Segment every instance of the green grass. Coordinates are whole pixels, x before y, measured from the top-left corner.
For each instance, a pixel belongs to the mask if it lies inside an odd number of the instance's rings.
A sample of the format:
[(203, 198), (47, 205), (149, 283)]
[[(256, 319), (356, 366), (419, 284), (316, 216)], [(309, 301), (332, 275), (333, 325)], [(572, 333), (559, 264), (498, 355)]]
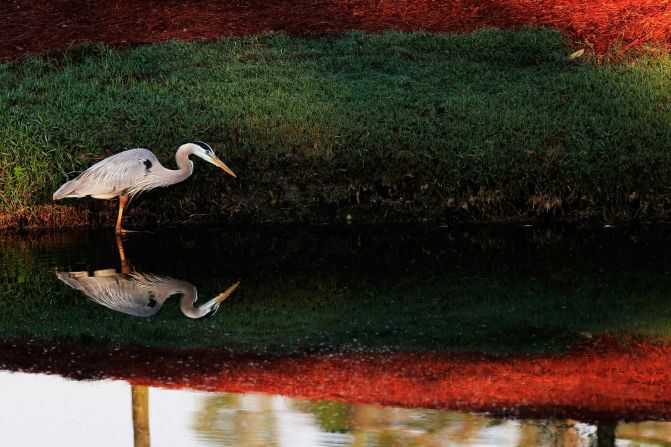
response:
[[(179, 142), (196, 139), (207, 140), (239, 175), (239, 180), (228, 179), (213, 167), (197, 162), (195, 178), (169, 192), (152, 193), (151, 199), (129, 214), (137, 225), (182, 221), (191, 216), (234, 216), (243, 221), (339, 220), (351, 213), (356, 221), (438, 219), (507, 220), (552, 215), (559, 217), (665, 217), (671, 200), (667, 186), (671, 176), (671, 59), (668, 55), (600, 65), (588, 60), (568, 63), (564, 58), (573, 51), (558, 31), (529, 29), (520, 31), (485, 30), (466, 35), (446, 36), (415, 33), (352, 34), (304, 39), (281, 34), (193, 43), (176, 42), (121, 50), (93, 45), (0, 66), (0, 208), (6, 216), (26, 207), (48, 203), (56, 187), (99, 159), (129, 147), (150, 147), (168, 167)], [(106, 207), (102, 220), (111, 221), (114, 206)], [(83, 210), (89, 208), (85, 201), (74, 201)]]
[(144, 235), (126, 241), (126, 253), (138, 269), (187, 281), (197, 286), (201, 299), (214, 296), (240, 277), (240, 288), (211, 319), (190, 321), (180, 313), (176, 297), (167, 301), (156, 317), (146, 319), (122, 315), (96, 304), (57, 280), (53, 272), (119, 268), (112, 236), (72, 234), (65, 242), (50, 238), (6, 239), (0, 243), (0, 262), (7, 267), (0, 279), (0, 339), (64, 339), (96, 344), (215, 348), (266, 353), (351, 349), (380, 350), (461, 351), (503, 353), (561, 352), (606, 334), (669, 341), (671, 337), (671, 278), (668, 273), (670, 244), (666, 236), (635, 240), (621, 234), (616, 236), (584, 234), (541, 236), (537, 246), (530, 234), (454, 233), (423, 233), (411, 230), (379, 234), (380, 229), (312, 231), (285, 229), (278, 232), (260, 228), (219, 235), (160, 234)]

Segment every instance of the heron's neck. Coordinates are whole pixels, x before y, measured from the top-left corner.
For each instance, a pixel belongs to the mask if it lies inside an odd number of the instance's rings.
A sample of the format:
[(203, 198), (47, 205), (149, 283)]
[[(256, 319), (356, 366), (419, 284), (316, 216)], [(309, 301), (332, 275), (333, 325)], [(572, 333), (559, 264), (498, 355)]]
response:
[(182, 292), (182, 296), (180, 299), (180, 309), (184, 315), (190, 318), (196, 319), (201, 318), (207, 314), (208, 309), (203, 309), (194, 307), (194, 302), (198, 299), (196, 287), (186, 282), (190, 287), (183, 287), (179, 290)]
[(165, 186), (181, 182), (193, 174), (193, 164), (189, 159), (189, 157), (193, 152), (190, 147), (183, 148), (182, 147), (177, 150), (175, 157), (178, 168), (177, 170), (172, 170), (166, 169), (167, 173), (166, 172)]

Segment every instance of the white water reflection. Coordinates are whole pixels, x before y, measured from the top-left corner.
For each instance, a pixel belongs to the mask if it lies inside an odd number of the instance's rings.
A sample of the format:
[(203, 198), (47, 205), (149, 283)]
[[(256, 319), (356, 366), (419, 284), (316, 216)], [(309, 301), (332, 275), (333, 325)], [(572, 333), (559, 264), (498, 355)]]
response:
[(659, 422), (620, 424), (615, 432), (617, 439), (597, 441), (597, 426), (570, 420), (505, 420), (476, 414), (420, 409), (409, 409), (290, 398), (278, 395), (214, 393), (134, 387), (123, 381), (75, 382), (56, 376), (0, 371), (0, 437), (3, 445), (22, 446), (217, 446), (272, 446), (283, 447), (334, 446), (567, 446), (617, 445), (621, 447), (670, 445), (671, 441), (671, 423)]
[(131, 413), (131, 397), (128, 383), (121, 381), (78, 382), (66, 380), (60, 377), (40, 374), (14, 373), (0, 371), (0, 436), (1, 444), (7, 446), (133, 446), (133, 435)]

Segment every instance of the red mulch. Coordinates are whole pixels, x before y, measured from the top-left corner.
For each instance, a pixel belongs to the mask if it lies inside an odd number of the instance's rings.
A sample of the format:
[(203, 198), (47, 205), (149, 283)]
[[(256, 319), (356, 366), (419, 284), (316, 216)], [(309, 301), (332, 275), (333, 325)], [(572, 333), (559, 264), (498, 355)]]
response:
[(48, 344), (0, 340), (0, 367), (4, 369), (54, 373), (78, 379), (105, 378), (121, 379), (133, 384), (169, 388), (185, 388), (224, 392), (260, 392), (315, 399), (328, 399), (407, 407), (437, 408), (543, 418), (563, 416), (588, 420), (623, 419), (630, 420), (671, 419), (671, 345), (658, 345), (640, 342), (620, 346), (611, 339), (603, 339), (591, 347), (560, 355), (519, 355), (496, 357), (472, 354), (428, 353), (364, 353), (318, 354), (270, 357), (232, 354), (214, 350), (185, 350), (131, 347), (111, 351), (100, 347), (69, 344)]
[(129, 45), (178, 39), (214, 39), (224, 36), (247, 35), (271, 31), (285, 31), (292, 34), (317, 34), (358, 30), (379, 31), (388, 29), (405, 30), (425, 30), (435, 32), (467, 32), (484, 27), (517, 28), (530, 25), (556, 27), (571, 36), (578, 47), (591, 46), (599, 55), (617, 48), (625, 50), (648, 44), (671, 47), (671, 0), (143, 0), (5, 0), (0, 3), (0, 59), (12, 58), (49, 49), (65, 49), (72, 42), (99, 41), (117, 45)]

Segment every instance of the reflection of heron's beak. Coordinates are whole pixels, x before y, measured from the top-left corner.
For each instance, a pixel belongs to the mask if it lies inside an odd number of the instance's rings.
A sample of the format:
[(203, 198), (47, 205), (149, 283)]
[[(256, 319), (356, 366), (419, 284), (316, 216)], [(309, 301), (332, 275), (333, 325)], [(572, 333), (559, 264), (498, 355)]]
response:
[(209, 161), (216, 166), (217, 166), (223, 170), (227, 173), (234, 177), (237, 177), (235, 173), (215, 155), (213, 154), (209, 154), (210, 159)]
[(200, 306), (199, 307), (200, 310), (211, 310), (216, 311), (218, 308), (220, 303), (230, 296), (236, 289), (240, 283), (240, 280), (231, 286), (222, 293)]
[(231, 286), (222, 293), (216, 297), (214, 299), (215, 303), (220, 303), (231, 295), (237, 288), (240, 283), (240, 281), (238, 281)]
[(204, 315), (195, 318), (210, 318), (216, 313), (220, 306), (220, 303), (232, 294), (239, 285), (240, 281), (238, 281), (231, 286), (225, 291), (202, 305), (198, 309), (199, 312), (205, 312)]

